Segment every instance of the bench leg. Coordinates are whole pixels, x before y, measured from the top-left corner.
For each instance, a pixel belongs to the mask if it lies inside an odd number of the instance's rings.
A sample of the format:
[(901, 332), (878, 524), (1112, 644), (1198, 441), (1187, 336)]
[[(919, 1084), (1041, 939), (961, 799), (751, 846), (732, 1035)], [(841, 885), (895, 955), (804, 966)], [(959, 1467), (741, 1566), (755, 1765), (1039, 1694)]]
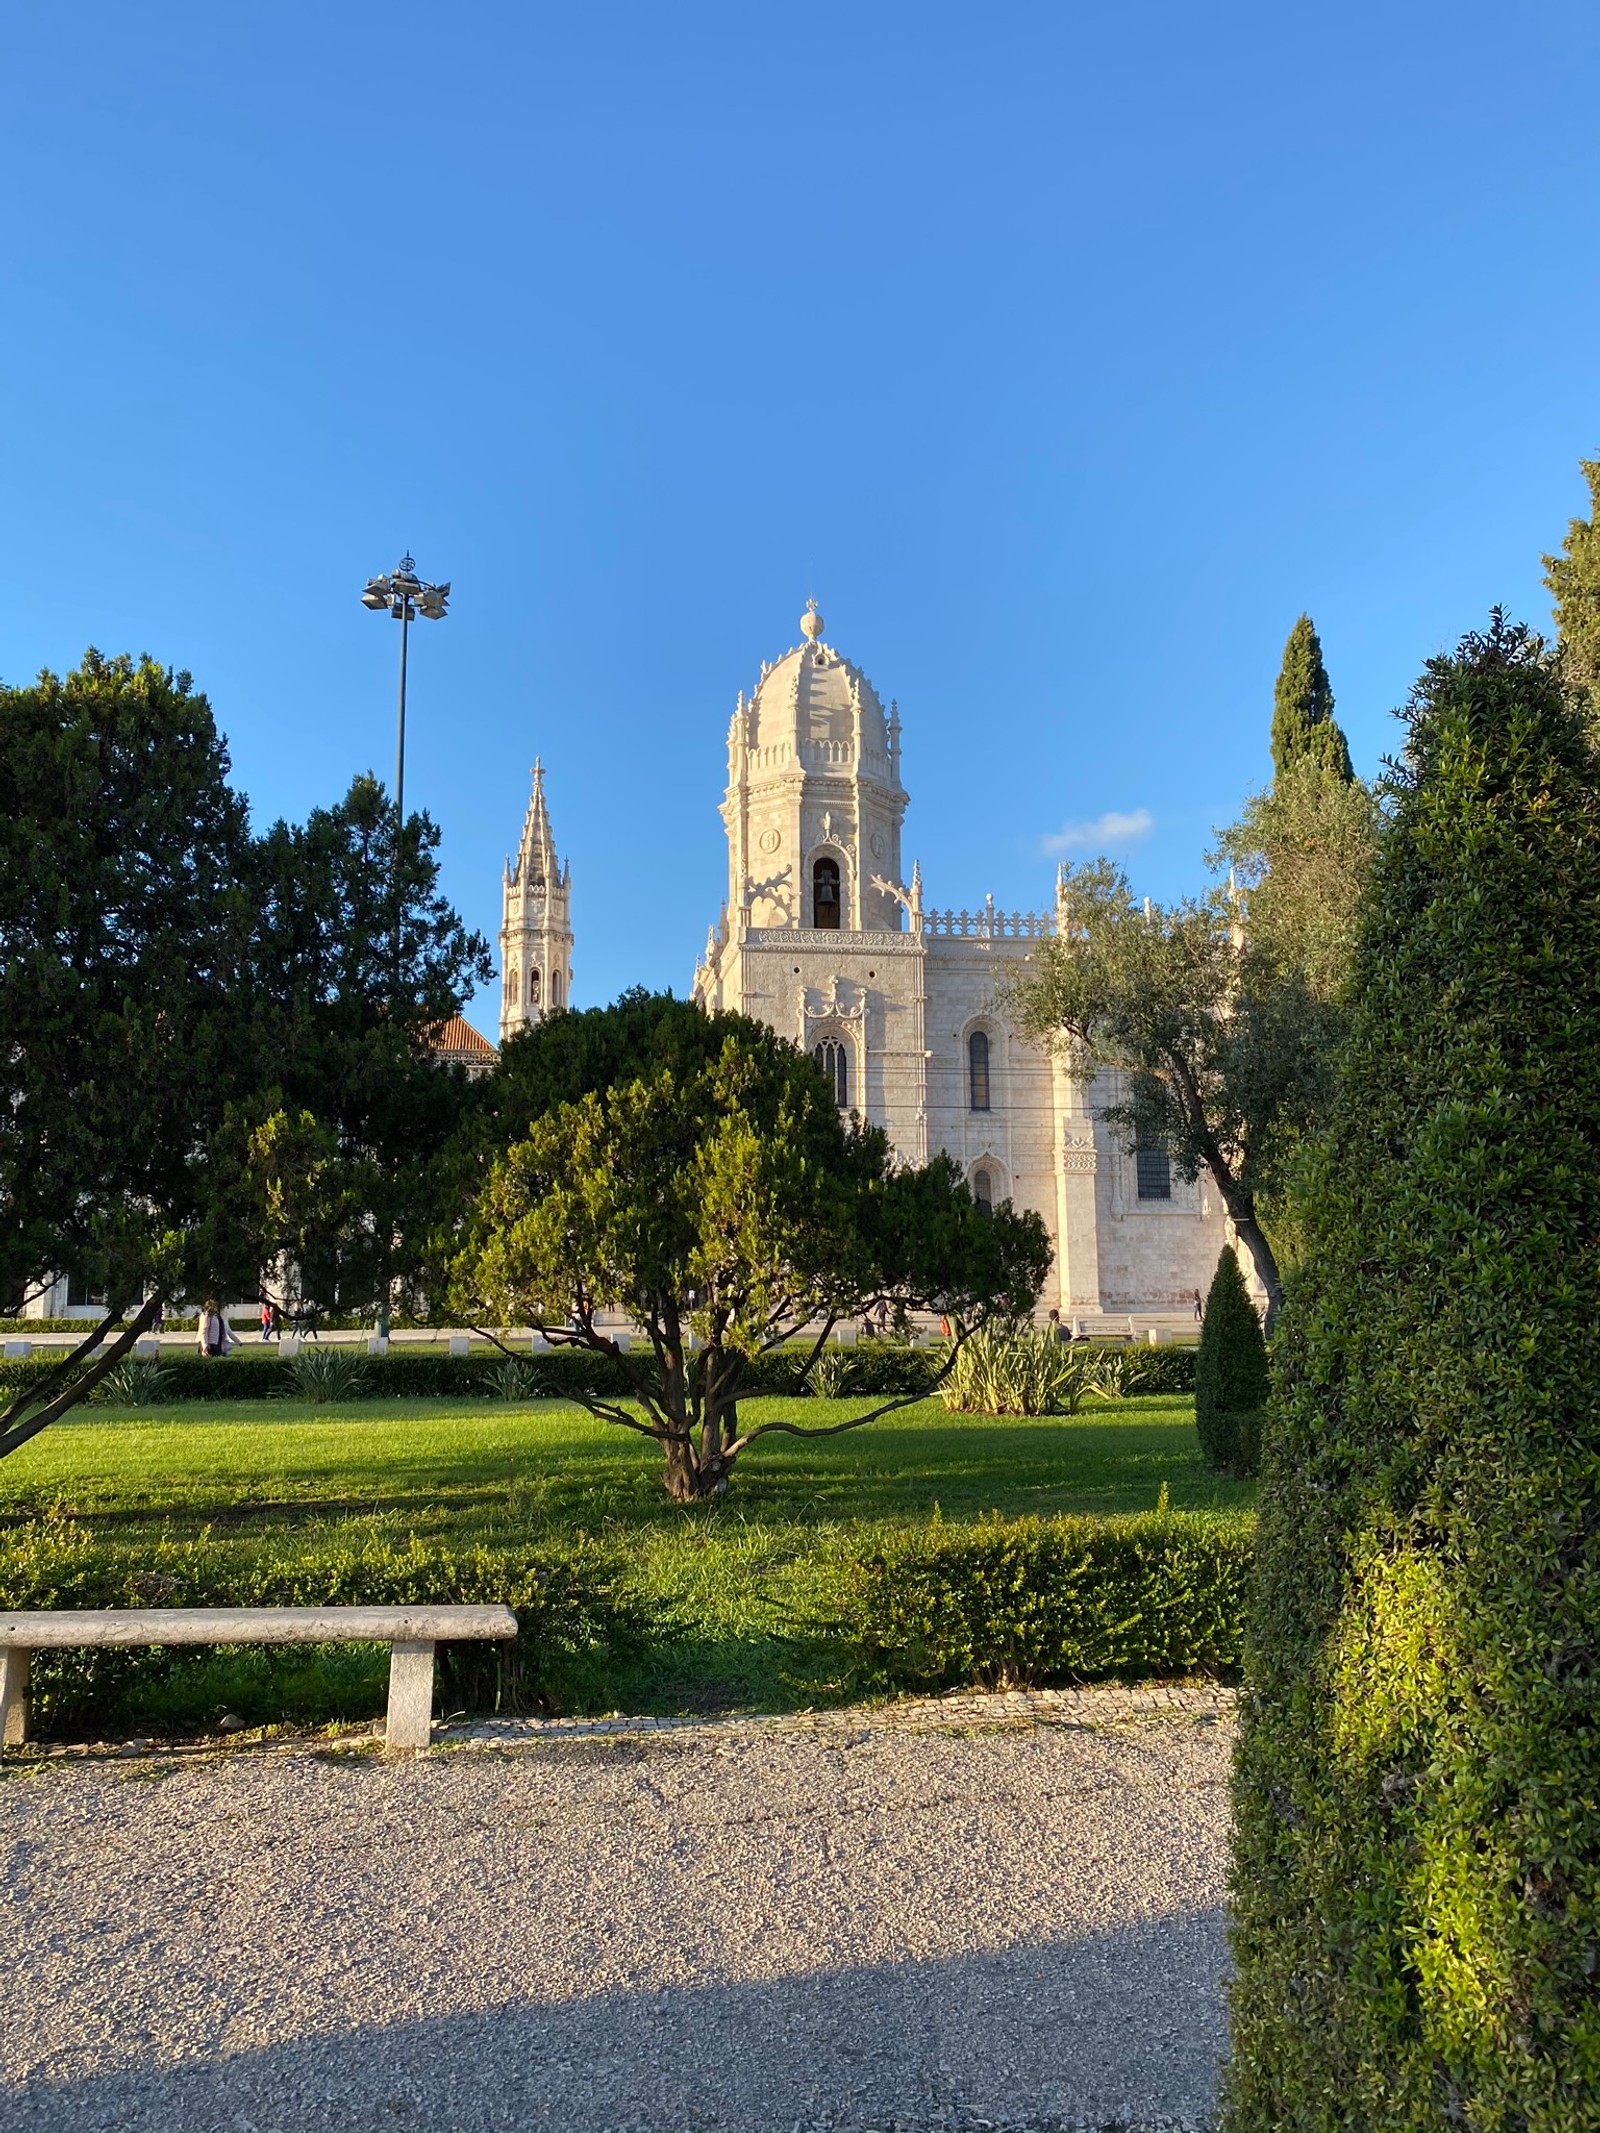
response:
[(28, 1709), (29, 1651), (23, 1648), (7, 1647), (0, 1649), (0, 1746), (22, 1745), (27, 1739)]
[(390, 1749), (420, 1749), (430, 1745), (433, 1697), (434, 1643), (396, 1641), (392, 1645), (386, 1743)]

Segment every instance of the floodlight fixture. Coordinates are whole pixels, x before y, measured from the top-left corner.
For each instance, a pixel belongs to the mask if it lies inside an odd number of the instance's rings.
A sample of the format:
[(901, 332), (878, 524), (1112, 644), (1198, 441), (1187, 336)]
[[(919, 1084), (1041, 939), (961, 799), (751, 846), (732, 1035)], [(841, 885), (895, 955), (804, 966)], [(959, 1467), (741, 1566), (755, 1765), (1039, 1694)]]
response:
[(407, 552), (392, 573), (371, 577), (360, 597), (363, 605), (374, 613), (386, 611), (401, 624), (395, 798), (395, 837), (393, 857), (395, 910), (394, 955), (397, 981), (400, 956), (400, 896), (399, 879), (401, 840), (404, 822), (404, 777), (408, 633), (409, 622), (419, 617), (434, 620), (446, 618), (450, 582), (434, 585), (419, 579), (413, 557)]

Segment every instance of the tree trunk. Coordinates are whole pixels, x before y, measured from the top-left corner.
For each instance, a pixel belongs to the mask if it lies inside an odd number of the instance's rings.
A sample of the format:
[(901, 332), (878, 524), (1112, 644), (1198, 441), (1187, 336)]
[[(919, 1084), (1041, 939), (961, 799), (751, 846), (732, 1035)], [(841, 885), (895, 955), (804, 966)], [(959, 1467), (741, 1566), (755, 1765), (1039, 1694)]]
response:
[(1225, 1183), (1214, 1167), (1213, 1175), (1239, 1240), (1246, 1248), (1266, 1292), (1265, 1333), (1271, 1335), (1283, 1298), (1281, 1276), (1271, 1247), (1255, 1215), (1252, 1195), (1243, 1191), (1230, 1179)]
[(1282, 1303), (1282, 1282), (1275, 1255), (1257, 1220), (1252, 1193), (1242, 1187), (1232, 1173), (1206, 1118), (1197, 1086), (1186, 1064), (1174, 1054), (1167, 1058), (1171, 1081), (1177, 1088), (1186, 1118), (1240, 1241), (1246, 1246), (1266, 1293), (1265, 1331), (1270, 1335)]
[(736, 1418), (736, 1409), (710, 1411), (701, 1426), (698, 1447), (690, 1434), (667, 1438), (664, 1443), (666, 1463), (665, 1481), (669, 1496), (675, 1501), (688, 1503), (726, 1494), (732, 1462), (725, 1454), (724, 1446), (732, 1441), (735, 1431), (727, 1425)]

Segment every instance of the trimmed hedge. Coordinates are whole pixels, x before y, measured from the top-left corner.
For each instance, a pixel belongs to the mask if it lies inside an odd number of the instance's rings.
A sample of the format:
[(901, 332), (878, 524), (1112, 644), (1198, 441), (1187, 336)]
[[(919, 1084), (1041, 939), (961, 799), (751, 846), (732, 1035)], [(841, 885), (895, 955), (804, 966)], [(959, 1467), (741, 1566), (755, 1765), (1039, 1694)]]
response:
[[(831, 1689), (859, 1693), (1228, 1673), (1239, 1661), (1250, 1551), (1249, 1528), (1202, 1516), (1155, 1513), (1136, 1517), (921, 1526), (823, 1546), (810, 1600), (788, 1626), (800, 1640), (839, 1652), (824, 1668)], [(644, 1597), (631, 1551), (622, 1543), (579, 1539), (527, 1549), (459, 1549), (360, 1537), (310, 1537), (260, 1550), (203, 1536), (136, 1551), (49, 1517), (0, 1532), (0, 1611), (122, 1606), (225, 1606), (501, 1602), (517, 1611), (520, 1635), (514, 1643), (440, 1647), (440, 1709), (559, 1712), (612, 1709), (622, 1677), (659, 1653), (670, 1662), (686, 1628), (681, 1611)], [(35, 1730), (43, 1736), (192, 1727), (221, 1715), (215, 1648), (68, 1650), (33, 1655)], [(382, 1655), (373, 1647), (236, 1647), (226, 1703), (256, 1722), (374, 1712), (382, 1707)], [(249, 1662), (242, 1701), (238, 1659)]]
[(1196, 1361), (1195, 1386), (1196, 1427), (1203, 1459), (1215, 1470), (1239, 1476), (1252, 1476), (1258, 1472), (1262, 1418), (1269, 1392), (1268, 1357), (1260, 1319), (1251, 1300), (1233, 1246), (1223, 1246), (1208, 1295)]
[[(159, 1367), (168, 1374), (160, 1404), (196, 1401), (218, 1403), (288, 1396), (291, 1381), (275, 1347), (246, 1345), (223, 1360), (164, 1352)], [(484, 1345), (466, 1357), (392, 1350), (383, 1357), (364, 1357), (369, 1385), (366, 1397), (470, 1399), (489, 1395), (491, 1374), (505, 1359)], [(830, 1351), (850, 1357), (847, 1398), (929, 1394), (943, 1360), (942, 1348), (913, 1348), (890, 1341), (869, 1341), (851, 1350)], [(550, 1396), (570, 1396), (578, 1386), (609, 1394), (626, 1394), (630, 1385), (622, 1365), (609, 1358), (570, 1349), (531, 1354), (524, 1343), (512, 1351), (530, 1364)], [(1194, 1389), (1194, 1349), (1113, 1349), (1133, 1366), (1132, 1393), (1176, 1396)], [(760, 1357), (747, 1366), (743, 1391), (750, 1396), (797, 1394), (807, 1349), (795, 1345)], [(0, 1360), (0, 1399), (43, 1376), (53, 1366), (47, 1357)]]
[(970, 1686), (1045, 1685), (1231, 1672), (1240, 1662), (1253, 1548), (1249, 1527), (1190, 1514), (1175, 1516), (1164, 1511), (1114, 1518), (1069, 1517), (948, 1527), (937, 1520), (844, 1556), (841, 1631), (851, 1647), (859, 1680), (867, 1688), (929, 1691)]
[(1391, 823), (1380, 842), (1352, 974), (1353, 1021), (1326, 1125), (1297, 1183), (1305, 1244), (1276, 1339), (1260, 1508), (1260, 1551), (1235, 1789), (1233, 2048), (1222, 2121), (1233, 2132), (1586, 2133), (1600, 2124), (1600, 1296), (1600, 783), (1584, 728), (1542, 646), (1496, 616), (1490, 634), (1431, 662), (1414, 695)]

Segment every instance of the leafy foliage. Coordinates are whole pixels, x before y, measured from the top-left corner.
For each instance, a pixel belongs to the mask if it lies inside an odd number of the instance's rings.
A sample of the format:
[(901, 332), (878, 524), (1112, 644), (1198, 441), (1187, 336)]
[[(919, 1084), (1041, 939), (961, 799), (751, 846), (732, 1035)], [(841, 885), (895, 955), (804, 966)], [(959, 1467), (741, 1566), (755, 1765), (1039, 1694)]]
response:
[(1324, 663), (1320, 641), (1308, 615), (1301, 613), (1288, 636), (1275, 689), (1271, 738), (1274, 767), (1278, 776), (1303, 763), (1312, 763), (1347, 784), (1354, 778), (1345, 735), (1333, 717), (1334, 697)]
[(1202, 1455), (1213, 1469), (1241, 1476), (1254, 1474), (1258, 1467), (1262, 1415), (1269, 1392), (1268, 1360), (1261, 1324), (1232, 1246), (1223, 1247), (1208, 1295), (1196, 1363), (1196, 1423)]
[(1231, 1670), (1240, 1659), (1252, 1547), (1248, 1533), (1216, 1520), (1157, 1512), (1122, 1518), (989, 1521), (973, 1526), (947, 1526), (937, 1520), (852, 1550), (845, 1559), (842, 1629), (854, 1653), (861, 1686), (883, 1690), (1044, 1685)]
[(1244, 1057), (1237, 1033), (1243, 941), (1237, 911), (1224, 891), (1164, 908), (1135, 900), (1125, 874), (1107, 859), (1063, 871), (1059, 932), (1040, 944), (1006, 989), (1011, 1010), (1026, 1036), (1060, 1050), (1074, 1073), (1086, 1080), (1105, 1067), (1118, 1070), (1123, 1092), (1100, 1111), (1128, 1145), (1163, 1145), (1181, 1176), (1210, 1174), (1271, 1296), (1278, 1294), (1277, 1262), (1257, 1216), (1255, 1197), (1263, 1164), (1264, 1121), (1259, 1114), (1262, 1061)]
[(343, 804), (253, 840), (210, 707), (186, 674), (89, 650), (77, 672), (0, 692), (0, 1015), (8, 1037), (0, 1067), (0, 1296), (9, 1308), (62, 1272), (107, 1295), (106, 1315), (50, 1373), (19, 1387), (0, 1420), (1, 1457), (93, 1391), (148, 1327), (162, 1298), (253, 1294), (268, 1264), (289, 1258), (347, 1302), (386, 1297), (435, 1218), (427, 1193), (462, 1100), (462, 1077), (436, 1067), (427, 1034), (490, 969), (486, 944), (464, 930), (437, 891), (437, 832), (421, 817), (399, 826), (379, 785), (359, 778)]
[(1600, 730), (1600, 522), (1600, 460), (1579, 463), (1590, 493), (1591, 517), (1572, 519), (1559, 556), (1545, 555), (1545, 584), (1552, 595), (1565, 677), (1587, 700), (1591, 731)]
[[(1049, 1241), (1037, 1216), (1003, 1207), (989, 1217), (977, 1210), (953, 1161), (942, 1155), (916, 1171), (895, 1168), (882, 1130), (841, 1119), (828, 1084), (809, 1058), (763, 1025), (736, 1015), (706, 1016), (670, 999), (655, 1003), (655, 1027), (672, 1054), (665, 1063), (646, 1040), (652, 1020), (636, 1000), (617, 1009), (612, 1053), (589, 1031), (610, 1072), (635, 1062), (633, 1077), (554, 1105), (493, 1162), (453, 1266), (451, 1305), (474, 1323), (531, 1324), (555, 1344), (587, 1350), (619, 1366), (634, 1404), (576, 1385), (572, 1391), (600, 1418), (653, 1437), (664, 1447), (668, 1491), (683, 1501), (725, 1491), (734, 1463), (751, 1442), (774, 1431), (805, 1433), (804, 1423), (768, 1420), (741, 1432), (737, 1406), (749, 1362), (810, 1330), (819, 1356), (833, 1327), (885, 1301), (903, 1321), (908, 1310), (938, 1311), (961, 1328), (1032, 1305), (1049, 1267)], [(597, 1324), (601, 1310), (622, 1311), (649, 1340), (625, 1350)], [(569, 1039), (559, 1017), (550, 1040), (559, 1050)], [(859, 1427), (872, 1413), (828, 1428)]]
[(1353, 1029), (1326, 1132), (1309, 1168), (1307, 1250), (1278, 1339), (1261, 1502), (1260, 1563), (1236, 1789), (1235, 1982), (1227, 2123), (1238, 2129), (1521, 2127), (1551, 2133), (1592, 2125), (1600, 2068), (1594, 1953), (1600, 1942), (1600, 1382), (1593, 1339), (1600, 1301), (1600, 801), (1582, 720), (1540, 644), (1496, 615), (1489, 632), (1430, 662), (1408, 708), (1408, 739), (1357, 952)]

